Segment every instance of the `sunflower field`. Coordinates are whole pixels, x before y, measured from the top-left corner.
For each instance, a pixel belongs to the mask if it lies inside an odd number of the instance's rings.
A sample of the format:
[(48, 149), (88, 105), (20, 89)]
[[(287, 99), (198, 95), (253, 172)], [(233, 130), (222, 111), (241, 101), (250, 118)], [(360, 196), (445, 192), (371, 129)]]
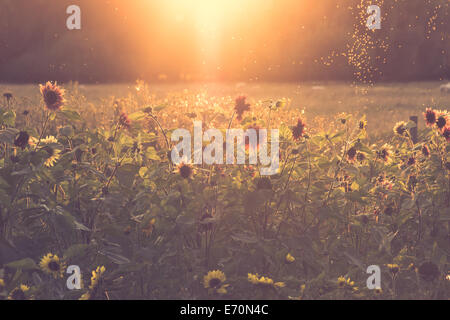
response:
[[(170, 93), (163, 99), (155, 97), (145, 83), (137, 83), (136, 94), (121, 99), (111, 98), (96, 104), (89, 102), (79, 91), (76, 84), (61, 86), (49, 82), (34, 89), (39, 99), (18, 103), (11, 93), (3, 93), (0, 114), (0, 299), (82, 299), (189, 299), (448, 299), (450, 294), (450, 115), (443, 105), (423, 109), (423, 121), (428, 125), (417, 128), (415, 123), (406, 119), (383, 135), (371, 136), (367, 127), (381, 126), (362, 115), (342, 114), (326, 119), (310, 118), (287, 99), (260, 101), (247, 97), (216, 97), (183, 91)], [(171, 134), (176, 128), (192, 129), (193, 120), (200, 120), (208, 128), (278, 128), (280, 133), (280, 168), (274, 176), (259, 176), (259, 165), (174, 165), (169, 157), (172, 149)], [(371, 291), (367, 286), (367, 266), (376, 265), (381, 268), (381, 286)], [(79, 266), (81, 279), (79, 288), (69, 289), (70, 266)]]

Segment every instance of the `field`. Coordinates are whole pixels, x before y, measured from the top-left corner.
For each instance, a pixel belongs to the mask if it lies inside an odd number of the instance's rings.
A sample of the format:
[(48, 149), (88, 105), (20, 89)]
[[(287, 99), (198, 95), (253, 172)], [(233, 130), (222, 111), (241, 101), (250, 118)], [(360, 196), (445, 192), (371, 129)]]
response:
[[(438, 82), (378, 84), (372, 87), (353, 86), (345, 83), (309, 83), (149, 84), (139, 81), (134, 84), (84, 85), (73, 83), (62, 85), (64, 92), (49, 84), (40, 93), (38, 85), (1, 85), (0, 150), (0, 299), (391, 299), (448, 299), (450, 290), (450, 136), (449, 95), (440, 94)], [(175, 165), (168, 156), (174, 145), (170, 136), (177, 127), (192, 130), (194, 120), (202, 120), (204, 128), (280, 129), (280, 170), (273, 176), (259, 176), (259, 165)], [(372, 290), (367, 287), (367, 266), (380, 266), (382, 283)], [(80, 284), (79, 290), (68, 290), (66, 268), (72, 265), (79, 266), (82, 278), (71, 277), (72, 285)], [(417, 137), (409, 116), (419, 116)], [(428, 124), (423, 114), (428, 109)]]

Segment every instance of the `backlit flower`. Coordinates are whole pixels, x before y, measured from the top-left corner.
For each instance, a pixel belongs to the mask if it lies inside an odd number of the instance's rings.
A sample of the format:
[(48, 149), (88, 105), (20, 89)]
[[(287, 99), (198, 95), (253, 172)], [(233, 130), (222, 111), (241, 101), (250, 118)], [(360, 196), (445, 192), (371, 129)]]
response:
[(294, 140), (298, 140), (304, 135), (305, 131), (306, 124), (299, 118), (297, 123), (292, 129), (292, 135), (294, 139)]
[(47, 82), (46, 85), (40, 85), (40, 91), (42, 95), (44, 102), (46, 106), (49, 110), (54, 111), (59, 109), (63, 106), (65, 102), (64, 95), (64, 90), (57, 86), (57, 84), (52, 84), (51, 82)]
[(425, 114), (424, 112), (424, 116), (426, 123), (426, 125), (432, 127), (430, 126), (434, 126), (436, 124), (437, 118), (436, 111), (431, 109), (432, 108), (427, 108)]

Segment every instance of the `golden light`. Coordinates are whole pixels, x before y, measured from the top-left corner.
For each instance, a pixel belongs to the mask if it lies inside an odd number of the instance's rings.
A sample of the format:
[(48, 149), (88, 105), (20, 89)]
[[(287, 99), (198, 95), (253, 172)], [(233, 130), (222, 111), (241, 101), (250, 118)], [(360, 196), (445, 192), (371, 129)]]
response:
[(231, 39), (234, 30), (241, 30), (249, 27), (249, 22), (254, 21), (255, 17), (259, 17), (275, 3), (274, 0), (165, 0), (160, 2), (159, 8), (160, 14), (170, 21), (174, 28), (178, 25), (186, 25), (194, 31), (192, 38), (195, 46), (199, 49), (200, 55), (198, 58), (203, 66), (203, 71), (214, 68), (220, 69), (220, 56), (221, 44)]

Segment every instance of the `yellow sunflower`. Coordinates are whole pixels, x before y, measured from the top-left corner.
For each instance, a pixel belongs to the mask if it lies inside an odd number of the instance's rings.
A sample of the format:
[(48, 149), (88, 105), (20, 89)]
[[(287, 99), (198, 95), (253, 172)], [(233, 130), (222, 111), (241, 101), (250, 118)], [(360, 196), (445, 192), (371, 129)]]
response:
[(338, 286), (341, 287), (353, 287), (355, 283), (350, 278), (346, 278), (342, 276), (341, 275), (338, 279)]
[(27, 299), (26, 292), (29, 291), (30, 288), (28, 286), (21, 284), (20, 286), (13, 289), (10, 293), (8, 297), (8, 300), (25, 300)]
[(90, 290), (94, 290), (98, 285), (100, 280), (104, 273), (105, 273), (106, 269), (104, 266), (98, 267), (92, 271), (91, 283), (89, 287)]
[(48, 153), (49, 157), (45, 160), (44, 165), (47, 167), (53, 167), (59, 158), (60, 158), (61, 152), (60, 150), (49, 146), (45, 146), (43, 149)]
[(39, 264), (41, 268), (44, 272), (54, 276), (56, 278), (62, 278), (64, 274), (65, 270), (65, 263), (61, 261), (59, 257), (58, 256), (51, 253), (46, 254), (41, 260)]
[(274, 282), (272, 278), (261, 276), (261, 278), (258, 274), (254, 274), (248, 273), (248, 281), (253, 284), (257, 285), (257, 284), (265, 286), (272, 286), (280, 288), (285, 286), (285, 283), (283, 282)]
[(52, 84), (51, 82), (48, 82), (44, 85), (40, 85), (40, 91), (42, 95), (45, 104), (48, 109), (52, 111), (58, 110), (63, 106), (65, 102), (64, 95), (65, 90), (58, 87), (56, 83)]
[(288, 253), (285, 258), (286, 262), (287, 263), (289, 264), (294, 262), (295, 260), (295, 258), (289, 253)]
[(0, 278), (0, 291), (4, 289), (5, 285), (5, 284), (4, 280)]
[(204, 276), (203, 283), (205, 288), (211, 288), (216, 289), (221, 287), (226, 280), (226, 276), (225, 275), (222, 271), (218, 270), (213, 270), (215, 271), (209, 271), (207, 275)]
[(90, 292), (87, 292), (83, 294), (79, 299), (80, 300), (90, 300), (91, 296)]

